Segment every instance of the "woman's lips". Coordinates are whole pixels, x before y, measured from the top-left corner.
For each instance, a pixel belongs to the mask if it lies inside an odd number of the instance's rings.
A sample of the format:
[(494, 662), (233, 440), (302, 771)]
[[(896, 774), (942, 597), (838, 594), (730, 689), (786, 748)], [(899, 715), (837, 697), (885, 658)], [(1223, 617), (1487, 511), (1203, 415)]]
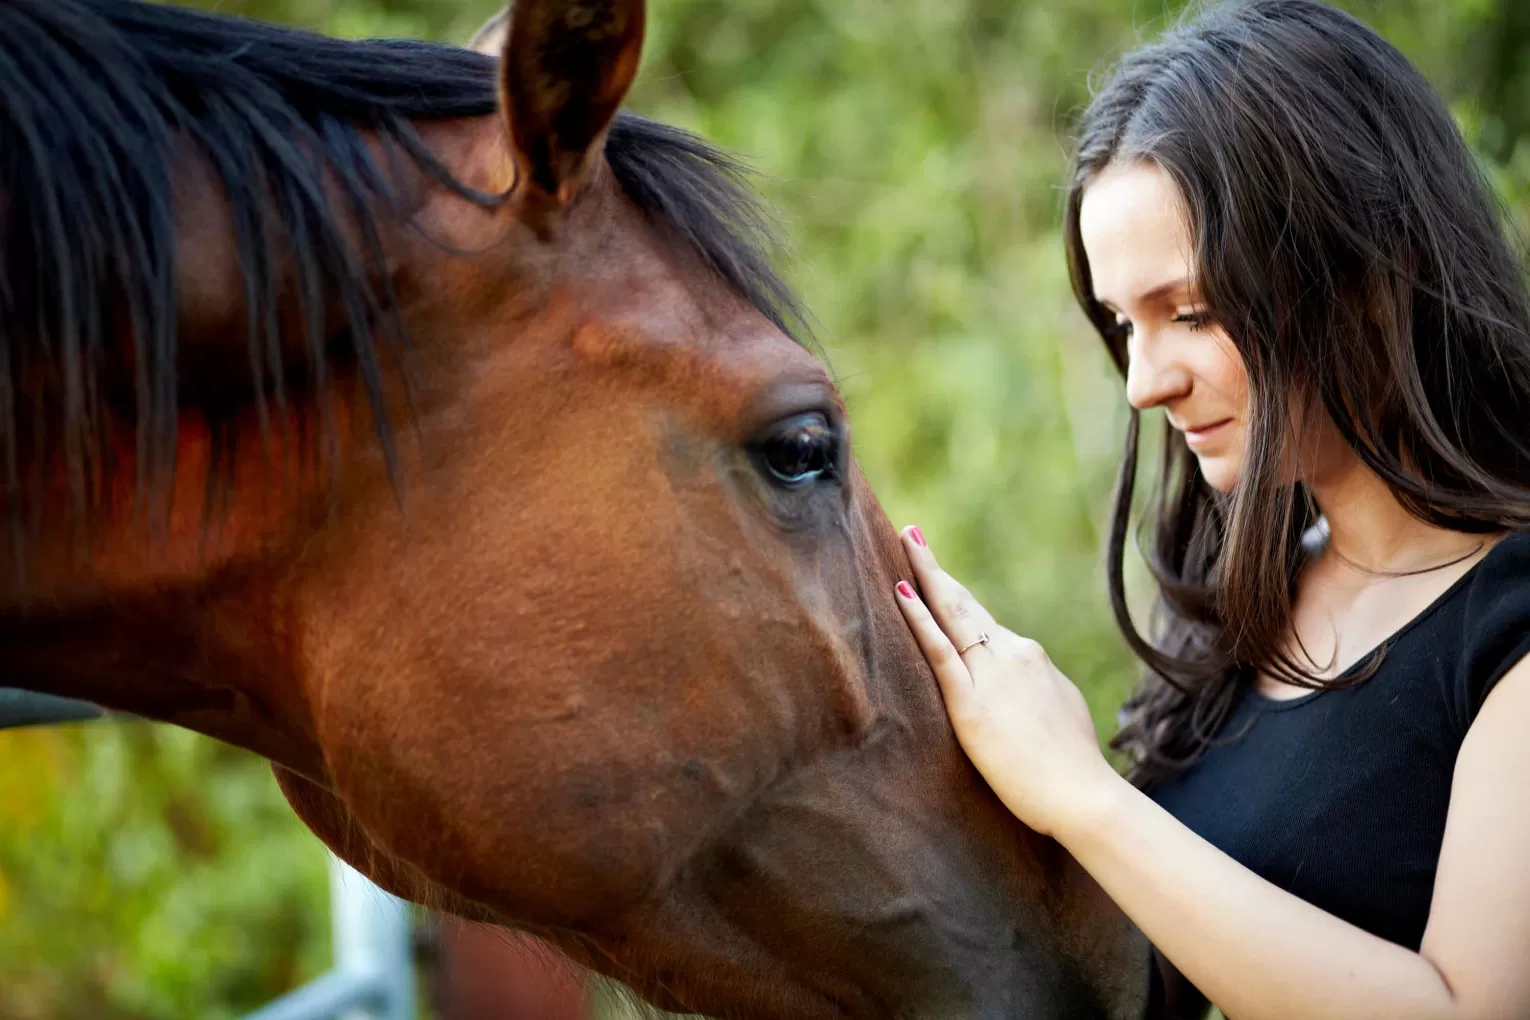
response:
[(1187, 442), (1191, 447), (1203, 444), (1221, 432), (1232, 423), (1233, 419), (1230, 418), (1183, 430)]

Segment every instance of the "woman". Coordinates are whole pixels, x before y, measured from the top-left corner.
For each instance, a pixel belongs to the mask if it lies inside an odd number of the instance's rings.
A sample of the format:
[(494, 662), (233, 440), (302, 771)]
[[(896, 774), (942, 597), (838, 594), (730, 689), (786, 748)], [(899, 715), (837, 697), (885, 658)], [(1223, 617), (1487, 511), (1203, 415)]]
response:
[[(1310, 0), (1260, 0), (1225, 7), (1127, 57), (1085, 114), (1065, 224), (1076, 296), (1122, 369), (1133, 410), (1112, 532), (1108, 583), (1118, 619), (1147, 671), (1115, 741), (1133, 766), (1124, 779), (1101, 756), (1082, 697), (1035, 643), (1003, 630), (939, 565), (916, 527), (904, 539), (923, 597), (902, 583), (898, 600), (939, 678), (958, 739), (998, 794), (1025, 823), (1060, 840), (1146, 933), (1158, 948), (1169, 1016), (1203, 1016), (1208, 998), (1236, 1020), (1316, 1018), (1530, 1017), (1530, 709), (1530, 297), (1494, 201), (1444, 106), (1400, 53), (1354, 19)], [(1126, 611), (1121, 571), (1137, 461), (1137, 413), (1161, 407), (1169, 424), (1149, 556), (1160, 590), (1152, 640), (1137, 633)]]

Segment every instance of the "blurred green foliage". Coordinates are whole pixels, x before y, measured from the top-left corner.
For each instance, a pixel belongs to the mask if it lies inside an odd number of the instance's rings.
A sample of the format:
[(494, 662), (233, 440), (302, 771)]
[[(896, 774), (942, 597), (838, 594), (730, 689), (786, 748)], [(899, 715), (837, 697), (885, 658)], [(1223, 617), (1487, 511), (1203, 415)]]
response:
[[(1068, 121), (1087, 100), (1090, 73), (1168, 20), (1180, 5), (1108, 0), (653, 0), (645, 62), (631, 107), (701, 132), (759, 166), (795, 249), (789, 271), (818, 317), (820, 332), (852, 408), (857, 454), (895, 523), (920, 522), (943, 560), (1009, 626), (1039, 638), (1086, 693), (1103, 734), (1134, 676), (1104, 603), (1099, 542), (1125, 414), (1119, 384), (1071, 302), (1061, 256), (1059, 216)], [(264, 765), (240, 753), (168, 728), (92, 726), (0, 735), (0, 1018), (7, 1020), (158, 1020), (235, 1017), (327, 966), (323, 851), (287, 811)], [(1399, 44), (1447, 95), (1523, 226), (1530, 226), (1530, 7), (1519, 0), (1400, 0), (1347, 4)], [(407, 35), (464, 41), (498, 6), (493, 0), (202, 0), (202, 5), (346, 35)]]
[(264, 764), (244, 753), (181, 730), (144, 724), (92, 724), (0, 734), (0, 1016), (8, 1020), (126, 1020), (130, 1018), (230, 1018), (327, 967), (325, 860), (316, 841), (296, 822)]

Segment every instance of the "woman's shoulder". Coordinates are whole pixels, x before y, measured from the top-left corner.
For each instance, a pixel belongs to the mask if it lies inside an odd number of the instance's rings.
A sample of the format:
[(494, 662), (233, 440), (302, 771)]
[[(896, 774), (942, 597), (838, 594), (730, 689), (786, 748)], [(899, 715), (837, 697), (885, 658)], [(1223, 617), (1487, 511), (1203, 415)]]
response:
[(1510, 533), (1497, 540), (1480, 561), (1463, 579), (1463, 595), (1466, 603), (1478, 612), (1516, 613), (1522, 606), (1530, 612), (1530, 530)]
[(1462, 732), (1472, 723), (1482, 703), (1499, 680), (1530, 652), (1530, 532), (1514, 532), (1499, 540), (1472, 572), (1464, 578), (1459, 603), (1461, 645), (1455, 674), (1454, 707)]

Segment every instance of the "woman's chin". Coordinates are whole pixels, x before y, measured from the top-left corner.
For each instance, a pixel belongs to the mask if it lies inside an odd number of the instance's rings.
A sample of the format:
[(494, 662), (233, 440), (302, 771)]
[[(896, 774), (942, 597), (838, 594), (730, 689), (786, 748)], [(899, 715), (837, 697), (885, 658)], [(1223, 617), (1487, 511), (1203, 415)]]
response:
[(1230, 494), (1236, 487), (1238, 480), (1238, 466), (1234, 459), (1229, 457), (1207, 456), (1198, 458), (1203, 478), (1212, 489), (1223, 494)]

